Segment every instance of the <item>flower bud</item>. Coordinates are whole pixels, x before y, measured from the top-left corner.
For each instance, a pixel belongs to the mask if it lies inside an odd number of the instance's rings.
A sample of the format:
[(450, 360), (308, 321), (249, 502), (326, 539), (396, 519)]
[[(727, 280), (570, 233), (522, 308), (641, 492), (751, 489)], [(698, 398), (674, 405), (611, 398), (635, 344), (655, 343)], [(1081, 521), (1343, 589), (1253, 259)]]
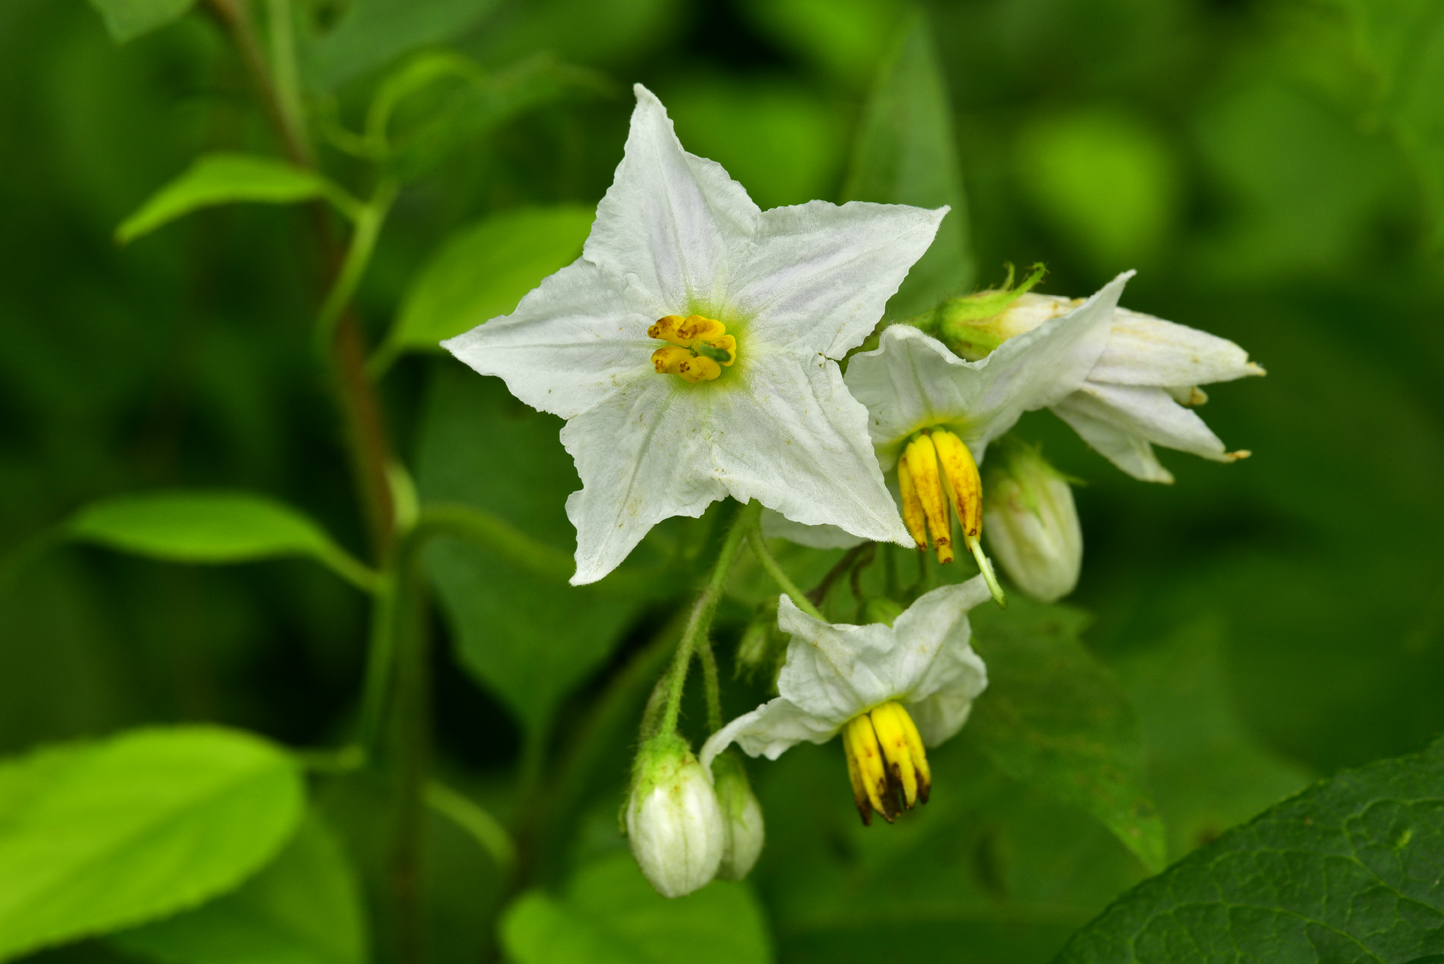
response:
[(765, 678), (774, 684), (785, 654), (788, 639), (777, 629), (777, 617), (778, 597), (773, 596), (762, 604), (744, 630), (737, 647), (735, 659), (735, 676), (745, 676), (750, 682), (761, 673), (766, 673)]
[(984, 486), (984, 530), (992, 550), (1009, 576), (1026, 594), (1048, 603), (1068, 594), (1075, 588), (1081, 567), (1082, 536), (1069, 481), (1043, 459), (1037, 451), (1019, 442), (1007, 440), (990, 450), (987, 477)]
[(655, 736), (642, 746), (634, 766), (633, 784), (624, 818), (632, 852), (646, 878), (660, 894), (670, 898), (688, 894), (706, 885), (716, 875), (726, 844), (727, 832), (712, 784), (684, 740), (674, 733)]
[(760, 855), (765, 839), (764, 821), (760, 804), (752, 790), (740, 757), (735, 752), (729, 751), (719, 755), (712, 763), (715, 790), (726, 831), (726, 842), (717, 875), (723, 879), (740, 880), (748, 874)]

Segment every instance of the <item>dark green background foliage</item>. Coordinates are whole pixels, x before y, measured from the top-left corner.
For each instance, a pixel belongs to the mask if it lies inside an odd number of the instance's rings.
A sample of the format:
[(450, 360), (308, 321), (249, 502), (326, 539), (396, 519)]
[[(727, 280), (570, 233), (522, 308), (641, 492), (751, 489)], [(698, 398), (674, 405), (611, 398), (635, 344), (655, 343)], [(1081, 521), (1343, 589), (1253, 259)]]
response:
[[(380, 168), (404, 181), (356, 298), (397, 453), (415, 477), (420, 500), (484, 508), (545, 547), (527, 563), (450, 538), (428, 549), (437, 770), (516, 833), (515, 875), (439, 814), (428, 817), (425, 880), (431, 961), (665, 961), (702, 941), (719, 961), (1043, 961), (1443, 960), (1440, 744), (1444, 722), (1444, 2), (1434, 0), (941, 0), (918, 7), (862, 0), (296, 0), (300, 80), (326, 173), (363, 200)], [(370, 961), (385, 864), (374, 837), (379, 791), (360, 777), (312, 772), (306, 805), (295, 760), (276, 749), (337, 746), (355, 730), (366, 649), (369, 545), (311, 334), (323, 270), (305, 207), (270, 203), (205, 207), (120, 247), (115, 229), (202, 153), (282, 154), (231, 44), (204, 4), (143, 0), (7, 0), (0, 12), (0, 742), (0, 957), (33, 951), (47, 963), (360, 964)], [(450, 317), (505, 312), (535, 279), (571, 260), (622, 151), (634, 80), (660, 95), (686, 148), (723, 163), (764, 208), (822, 197), (954, 205), (941, 235), (889, 310), (899, 315), (1004, 278), (1004, 263), (1047, 262), (1043, 291), (1079, 296), (1136, 267), (1123, 304), (1238, 341), (1269, 376), (1212, 389), (1203, 416), (1229, 445), (1255, 454), (1228, 466), (1163, 452), (1173, 487), (1129, 480), (1044, 412), (1018, 427), (1073, 478), (1087, 546), (1082, 581), (1066, 606), (980, 611), (974, 626), (993, 679), (963, 734), (933, 754), (934, 799), (893, 826), (858, 826), (836, 744), (748, 765), (768, 820), (768, 846), (751, 878), (669, 904), (651, 893), (622, 852), (615, 821), (642, 701), (668, 653), (662, 637), (708, 549), (711, 519), (659, 525), (618, 575), (579, 591), (555, 578), (574, 545), (562, 504), (578, 481), (547, 417), (429, 348)], [(714, 632), (726, 677), (737, 635), (773, 590), (744, 558)], [(114, 808), (107, 773), (160, 768), (192, 755), (186, 779)], [(362, 136), (378, 84), (396, 94), (385, 159)], [(162, 489), (261, 493), (166, 508), (113, 496)], [(73, 812), (98, 815), (63, 862), (45, 848)], [(839, 555), (778, 550), (800, 582), (811, 586)], [(197, 547), (155, 533), (211, 510), (215, 529)], [(723, 689), (729, 714), (766, 695), (746, 678)], [(334, 194), (291, 182), (249, 193), (261, 201)], [(198, 864), (185, 849), (240, 820)], [(58, 883), (6, 883), (43, 862)], [(683, 725), (701, 737), (702, 708), (690, 694)], [(1342, 769), (1343, 775), (1247, 822), (1287, 796)], [(468, 288), (472, 259), (487, 266), (490, 287)], [(854, 617), (843, 589), (828, 615)]]

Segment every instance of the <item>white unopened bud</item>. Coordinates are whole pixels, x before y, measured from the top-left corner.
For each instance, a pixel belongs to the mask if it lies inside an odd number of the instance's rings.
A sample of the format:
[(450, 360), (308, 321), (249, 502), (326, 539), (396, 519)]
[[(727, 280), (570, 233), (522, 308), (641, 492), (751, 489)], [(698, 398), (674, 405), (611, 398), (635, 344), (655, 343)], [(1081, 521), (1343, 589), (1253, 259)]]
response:
[(639, 750), (625, 818), (631, 849), (645, 877), (659, 893), (670, 898), (688, 894), (706, 885), (716, 875), (726, 844), (727, 832), (713, 785), (683, 739), (674, 733), (653, 737)]
[(761, 806), (751, 788), (741, 760), (735, 752), (729, 751), (719, 755), (712, 764), (716, 793), (726, 831), (726, 842), (717, 874), (723, 879), (740, 880), (748, 874), (759, 857), (765, 841), (764, 821)]
[(1049, 603), (1070, 593), (1076, 587), (1082, 560), (1082, 534), (1069, 482), (1035, 450), (1019, 442), (1009, 440), (989, 450), (988, 470), (984, 484), (983, 532), (992, 551), (1010, 578), (1028, 595)]

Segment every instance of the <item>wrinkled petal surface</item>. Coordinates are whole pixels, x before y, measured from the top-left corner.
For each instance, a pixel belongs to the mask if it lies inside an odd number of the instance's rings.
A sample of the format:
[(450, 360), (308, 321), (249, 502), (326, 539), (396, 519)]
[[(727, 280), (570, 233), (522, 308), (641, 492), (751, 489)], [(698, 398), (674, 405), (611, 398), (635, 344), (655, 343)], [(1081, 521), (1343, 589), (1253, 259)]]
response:
[(1119, 307), (1115, 312), (1107, 344), (1088, 378), (1093, 382), (1123, 385), (1156, 386), (1192, 386), (1233, 380), (1263, 373), (1262, 369), (1248, 360), (1248, 353), (1232, 342), (1192, 328)]
[(819, 200), (800, 205), (772, 209), (762, 214), (750, 246), (734, 268), (729, 282), (728, 309), (747, 319), (775, 346), (839, 359), (868, 336), (912, 266), (929, 247), (948, 208), (931, 209), (851, 201), (839, 207)]
[(1170, 394), (1162, 388), (1097, 384), (1089, 382), (1069, 399), (1073, 407), (1154, 444), (1187, 452), (1217, 461), (1229, 461), (1224, 445), (1193, 410), (1178, 404)]
[(725, 294), (729, 266), (750, 241), (762, 211), (718, 163), (683, 151), (663, 104), (641, 84), (633, 85), (637, 100), (624, 153), (613, 182), (598, 207), (597, 219), (583, 249), (585, 258), (617, 275), (653, 299), (656, 311), (651, 320), (673, 313), (685, 314), (693, 303), (718, 304)]
[(593, 264), (581, 259), (546, 279), (525, 297), (511, 315), (497, 318), (442, 343), (444, 347), (480, 374), (500, 376), (513, 395), (534, 408), (569, 419), (596, 407), (627, 384), (654, 373), (649, 356), (658, 344), (645, 336), (648, 327), (656, 318), (654, 305), (642, 292)]
[(1168, 484), (1174, 481), (1172, 474), (1162, 466), (1148, 441), (1122, 428), (1108, 417), (1081, 403), (1078, 397), (1070, 396), (1052, 407), (1052, 411), (1061, 418), (1089, 445), (1126, 473), (1140, 480)]
[(852, 357), (846, 377), (847, 387), (870, 411), (869, 431), (885, 469), (895, 464), (900, 443), (911, 433), (933, 425), (946, 425), (960, 436), (980, 462), (989, 441), (1011, 428), (1023, 412), (1051, 405), (1081, 387), (1104, 349), (1114, 308), (1132, 271), (1119, 276), (1078, 307), (1009, 340), (980, 361), (970, 362), (953, 355), (941, 342), (910, 326), (894, 325), (883, 332), (879, 349)]

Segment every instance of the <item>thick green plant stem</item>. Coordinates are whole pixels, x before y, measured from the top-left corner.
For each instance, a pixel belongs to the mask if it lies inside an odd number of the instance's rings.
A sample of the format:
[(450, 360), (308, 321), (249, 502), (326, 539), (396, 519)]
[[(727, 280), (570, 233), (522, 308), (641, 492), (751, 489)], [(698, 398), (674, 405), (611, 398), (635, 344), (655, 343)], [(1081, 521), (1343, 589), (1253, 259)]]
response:
[(760, 521), (755, 521), (747, 533), (752, 547), (764, 569), (777, 585), (792, 601), (800, 610), (820, 620), (826, 619), (821, 612), (808, 597), (792, 580), (780, 566), (768, 548), (760, 526)]
[(662, 711), (655, 732), (670, 733), (675, 731), (688, 668), (700, 640), (705, 639), (718, 603), (724, 591), (727, 579), (748, 533), (757, 528), (762, 505), (753, 500), (739, 510), (731, 525), (707, 582), (692, 607), (666, 678)]

